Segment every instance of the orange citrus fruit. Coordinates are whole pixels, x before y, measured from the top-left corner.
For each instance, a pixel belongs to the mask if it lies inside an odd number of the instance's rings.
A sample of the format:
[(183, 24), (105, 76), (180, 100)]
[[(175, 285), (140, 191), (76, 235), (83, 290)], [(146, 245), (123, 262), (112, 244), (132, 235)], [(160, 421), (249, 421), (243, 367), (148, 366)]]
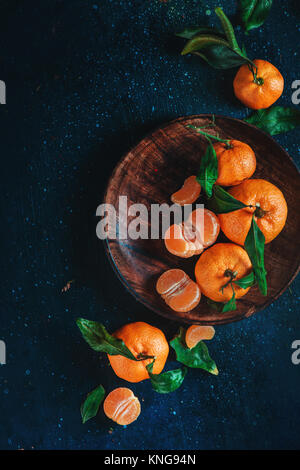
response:
[[(163, 369), (169, 353), (169, 346), (164, 334), (161, 330), (144, 322), (136, 322), (125, 325), (115, 332), (113, 336), (122, 340), (128, 348), (137, 359), (142, 356), (152, 356), (156, 358), (153, 368), (153, 374), (159, 374)], [(153, 359), (148, 359), (136, 361), (127, 358), (120, 355), (108, 355), (110, 363), (116, 375), (121, 378), (130, 382), (139, 382), (149, 378), (146, 366), (151, 363)]]
[(235, 96), (246, 106), (253, 109), (263, 109), (269, 107), (278, 100), (282, 93), (284, 88), (284, 80), (278, 69), (268, 61), (258, 59), (253, 62), (257, 68), (257, 73), (255, 78), (248, 65), (242, 65), (235, 76), (233, 84)]
[(218, 217), (211, 211), (207, 209), (198, 208), (191, 213), (185, 226), (191, 227), (195, 233), (195, 238), (199, 240), (203, 246), (204, 249), (212, 245), (216, 240), (219, 234), (220, 229), (220, 225)]
[(165, 245), (168, 251), (173, 254), (180, 257), (187, 258), (202, 253), (203, 249), (213, 244), (216, 240), (219, 234), (220, 228), (218, 217), (211, 211), (199, 208), (191, 213), (187, 221), (181, 224), (175, 224), (169, 227), (165, 234), (164, 239)]
[[(230, 243), (217, 243), (203, 252), (196, 264), (195, 273), (196, 279), (202, 293), (212, 300), (219, 302), (226, 302), (230, 300), (233, 294), (232, 287), (227, 282), (231, 279), (239, 279), (249, 274), (252, 269), (252, 264), (246, 251), (241, 246)], [(250, 288), (244, 289), (238, 286), (233, 283), (233, 287), (237, 299), (246, 294)], [(224, 288), (227, 283), (229, 285)]]
[(286, 223), (287, 215), (287, 204), (283, 195), (279, 188), (267, 181), (262, 179), (250, 179), (234, 187), (228, 191), (233, 197), (247, 205), (253, 206), (245, 208), (225, 214), (219, 214), (221, 228), (225, 235), (232, 241), (238, 244), (243, 245), (251, 225), (253, 213), (255, 214), (255, 219), (260, 229), (264, 234), (266, 243), (271, 242), (281, 231)]
[(197, 306), (200, 302), (201, 294), (199, 287), (195, 282), (191, 280), (187, 274), (182, 269), (170, 269), (162, 274), (159, 278), (156, 285), (156, 290), (173, 310), (179, 312), (188, 312)]
[(195, 202), (198, 198), (200, 194), (201, 190), (201, 186), (200, 185), (197, 181), (196, 176), (192, 175), (185, 180), (183, 185), (181, 189), (174, 193), (171, 197), (172, 202), (180, 205), (191, 204)]
[(193, 325), (192, 325), (186, 330), (185, 340), (187, 347), (190, 349), (196, 346), (200, 341), (205, 340), (210, 340), (214, 337), (215, 333), (215, 329), (211, 326)]
[(137, 397), (135, 397), (133, 393), (129, 388), (117, 388), (110, 392), (106, 398), (103, 405), (105, 415), (120, 425), (126, 425), (130, 424), (137, 419), (140, 414), (141, 408), (140, 403)]
[(230, 140), (228, 144), (219, 142), (214, 145), (218, 161), (218, 176), (216, 183), (222, 186), (231, 186), (239, 184), (244, 180), (251, 177), (255, 171), (256, 167), (256, 158), (254, 153), (250, 146), (243, 142), (236, 140)]

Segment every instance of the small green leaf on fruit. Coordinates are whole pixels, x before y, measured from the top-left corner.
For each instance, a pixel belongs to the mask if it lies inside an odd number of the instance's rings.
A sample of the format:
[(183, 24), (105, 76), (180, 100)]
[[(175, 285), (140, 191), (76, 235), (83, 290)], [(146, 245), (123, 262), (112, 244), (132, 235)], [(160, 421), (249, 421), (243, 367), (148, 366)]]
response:
[(187, 368), (185, 367), (169, 371), (159, 374), (153, 374), (153, 369), (154, 361), (146, 366), (146, 367), (154, 390), (159, 393), (164, 394), (172, 392), (178, 389), (182, 384), (187, 372)]
[(210, 140), (208, 138), (208, 145), (205, 153), (201, 160), (199, 171), (197, 176), (197, 180), (209, 198), (212, 196), (212, 191), (214, 184), (218, 177), (218, 162), (215, 150)]
[(104, 326), (98, 322), (80, 318), (75, 321), (81, 332), (83, 337), (90, 346), (93, 349), (98, 352), (103, 352), (112, 355), (121, 355), (129, 359), (133, 360), (137, 360), (131, 352), (127, 347), (122, 340), (114, 337), (108, 333)]
[(246, 289), (255, 285), (256, 283), (254, 272), (253, 271), (244, 277), (239, 279), (233, 280), (233, 283), (240, 287), (244, 289)]
[(242, 209), (248, 206), (235, 198), (231, 195), (225, 190), (221, 186), (215, 185), (213, 189), (213, 196), (209, 202), (209, 208), (216, 213), (220, 214), (221, 213), (228, 213), (237, 210)]
[(252, 220), (251, 226), (247, 235), (244, 246), (247, 252), (252, 264), (255, 277), (257, 283), (260, 291), (262, 295), (267, 296), (267, 290), (266, 271), (264, 265), (264, 255), (265, 239), (264, 235), (258, 226), (253, 215)]

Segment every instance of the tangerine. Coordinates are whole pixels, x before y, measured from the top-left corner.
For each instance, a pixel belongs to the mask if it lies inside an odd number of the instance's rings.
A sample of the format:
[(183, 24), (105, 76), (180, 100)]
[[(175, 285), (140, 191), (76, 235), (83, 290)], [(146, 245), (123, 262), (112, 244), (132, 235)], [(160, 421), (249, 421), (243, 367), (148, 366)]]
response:
[(271, 242), (282, 230), (285, 224), (287, 217), (287, 204), (283, 195), (279, 188), (267, 181), (262, 179), (250, 179), (234, 187), (228, 191), (233, 197), (247, 205), (252, 206), (228, 213), (224, 214), (219, 214), (219, 218), (222, 231), (230, 240), (237, 244), (244, 245), (245, 240), (251, 225), (253, 213), (258, 226), (265, 236), (265, 243)]
[(104, 402), (103, 405), (105, 415), (120, 425), (126, 425), (130, 424), (137, 419), (140, 414), (141, 408), (140, 403), (138, 398), (134, 396), (133, 392), (127, 388), (120, 387), (115, 389), (109, 393)]
[(255, 59), (253, 62), (257, 70), (254, 74), (248, 64), (242, 65), (235, 76), (233, 84), (235, 96), (246, 106), (252, 109), (263, 109), (269, 107), (278, 100), (282, 93), (284, 88), (284, 80), (278, 69), (268, 61)]
[(245, 143), (237, 140), (230, 140), (228, 144), (219, 142), (214, 145), (218, 161), (218, 177), (215, 183), (224, 186), (231, 186), (239, 184), (244, 180), (251, 177), (255, 171), (256, 167), (256, 157), (251, 147)]
[(190, 215), (187, 221), (181, 224), (177, 224), (171, 225), (165, 234), (164, 239), (165, 245), (168, 251), (173, 254), (180, 257), (187, 258), (202, 253), (203, 249), (213, 244), (216, 240), (219, 234), (220, 228), (218, 217), (210, 210), (200, 208), (193, 211)]
[(195, 266), (195, 273), (196, 279), (202, 293), (207, 297), (214, 301), (221, 302), (228, 302), (232, 297), (234, 288), (235, 296), (237, 299), (246, 294), (251, 287), (244, 289), (236, 285), (231, 281), (239, 279), (249, 274), (252, 268), (252, 264), (246, 251), (241, 246), (231, 243), (218, 243), (207, 249), (200, 257)]
[(151, 357), (147, 359), (135, 361), (120, 355), (108, 355), (109, 361), (116, 375), (121, 378), (130, 382), (139, 382), (149, 378), (146, 366), (152, 362), (155, 356), (153, 371), (154, 374), (159, 374), (163, 369), (169, 353), (169, 346), (164, 334), (161, 330), (144, 322), (136, 322), (125, 325), (112, 334), (115, 337), (121, 339), (136, 358), (139, 359), (146, 355)]

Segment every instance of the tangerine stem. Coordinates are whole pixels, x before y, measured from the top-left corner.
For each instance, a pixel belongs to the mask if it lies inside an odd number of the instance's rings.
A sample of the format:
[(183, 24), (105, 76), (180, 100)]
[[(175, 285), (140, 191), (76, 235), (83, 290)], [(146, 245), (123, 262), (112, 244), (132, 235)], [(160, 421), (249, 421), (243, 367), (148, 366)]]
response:
[(231, 144), (230, 143), (230, 139), (222, 139), (216, 136), (210, 134), (201, 130), (201, 127), (199, 127), (191, 125), (187, 125), (186, 127), (194, 130), (198, 133), (205, 136), (205, 137), (213, 139), (219, 142), (225, 143), (226, 144), (228, 148), (232, 148)]
[(225, 285), (221, 287), (220, 290), (222, 293), (223, 294), (224, 289), (228, 286), (229, 286), (230, 284), (233, 289), (232, 282), (236, 277), (238, 273), (237, 271), (233, 271), (230, 269), (226, 269), (223, 276), (231, 278), (229, 280), (229, 281), (224, 284)]
[(138, 362), (139, 361), (140, 361), (148, 359), (154, 359), (155, 361), (156, 357), (155, 356), (145, 355), (144, 355), (141, 353), (139, 353), (136, 358)]

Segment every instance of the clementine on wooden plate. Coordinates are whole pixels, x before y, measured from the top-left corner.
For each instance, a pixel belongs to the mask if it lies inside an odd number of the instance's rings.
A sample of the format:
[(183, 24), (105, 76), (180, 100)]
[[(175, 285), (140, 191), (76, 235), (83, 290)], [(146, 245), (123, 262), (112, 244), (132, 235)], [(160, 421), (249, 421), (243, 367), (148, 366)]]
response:
[(185, 258), (202, 253), (203, 249), (213, 244), (219, 235), (220, 227), (218, 218), (211, 210), (199, 208), (191, 213), (187, 221), (181, 224), (177, 224), (171, 225), (165, 234), (164, 239), (167, 250), (174, 255)]
[(232, 241), (238, 244), (243, 245), (251, 225), (253, 212), (254, 213), (256, 222), (265, 237), (265, 243), (271, 242), (282, 230), (286, 222), (287, 216), (287, 204), (283, 195), (279, 188), (267, 181), (262, 179), (250, 179), (234, 187), (228, 191), (233, 197), (247, 205), (253, 206), (234, 211), (229, 213), (218, 215), (222, 231)]
[[(213, 301), (222, 302), (228, 302), (232, 297), (233, 293), (231, 284), (224, 287), (230, 279), (239, 279), (249, 274), (252, 269), (252, 264), (246, 251), (241, 246), (231, 243), (217, 243), (203, 252), (196, 264), (195, 269), (195, 273), (196, 279), (202, 293)], [(243, 289), (233, 283), (233, 288), (237, 299), (246, 294), (250, 288)]]
[(218, 161), (218, 177), (215, 183), (224, 186), (231, 186), (239, 184), (244, 180), (251, 177), (255, 171), (256, 167), (256, 158), (254, 153), (250, 146), (243, 142), (236, 140), (230, 140), (228, 144), (219, 142), (213, 145), (214, 147)]

